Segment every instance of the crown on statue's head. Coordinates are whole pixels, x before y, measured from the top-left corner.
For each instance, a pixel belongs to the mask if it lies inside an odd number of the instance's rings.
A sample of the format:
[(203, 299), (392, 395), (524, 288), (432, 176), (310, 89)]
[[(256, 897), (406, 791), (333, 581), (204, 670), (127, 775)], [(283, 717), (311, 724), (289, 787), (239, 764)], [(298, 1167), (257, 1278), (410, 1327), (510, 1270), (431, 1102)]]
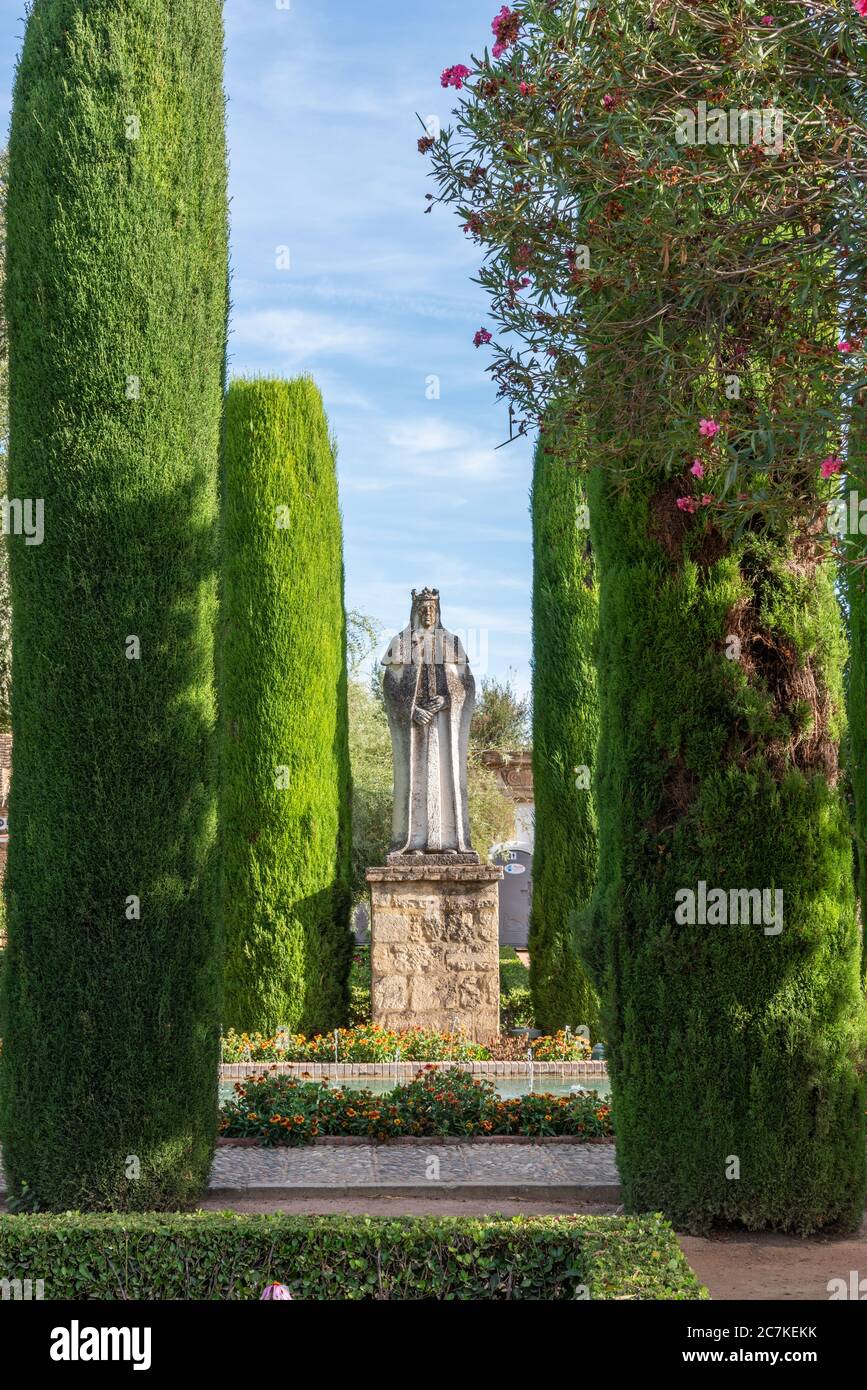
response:
[(425, 588), (419, 592), (413, 589), (412, 594), (413, 600), (420, 603), (429, 600), (439, 600), (439, 589)]

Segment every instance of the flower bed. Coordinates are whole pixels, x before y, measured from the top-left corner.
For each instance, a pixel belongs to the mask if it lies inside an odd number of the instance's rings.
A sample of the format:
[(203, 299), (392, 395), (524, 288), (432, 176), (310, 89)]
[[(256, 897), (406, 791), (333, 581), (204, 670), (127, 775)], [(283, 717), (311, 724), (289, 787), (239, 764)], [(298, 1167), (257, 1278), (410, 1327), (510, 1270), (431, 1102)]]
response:
[[(223, 1039), (222, 1058), (226, 1063), (252, 1061), (388, 1062), (397, 1059), (410, 1062), (453, 1061), (520, 1060), (526, 1058), (528, 1045), (526, 1038), (501, 1037), (487, 1045), (474, 1042), (461, 1033), (443, 1033), (420, 1029), (392, 1031), (370, 1023), (351, 1029), (337, 1030), (337, 1038), (332, 1032), (308, 1038), (300, 1034), (281, 1033), (271, 1036), (230, 1031)], [(535, 1060), (583, 1061), (589, 1057), (590, 1047), (583, 1037), (562, 1032), (555, 1036), (536, 1039), (531, 1045)]]
[(255, 1300), (272, 1281), (287, 1285), (294, 1299), (328, 1301), (363, 1300), (458, 1300), (695, 1299), (708, 1297), (685, 1261), (669, 1224), (660, 1217), (582, 1216), (476, 1220), (472, 1218), (377, 1219), (342, 1216), (244, 1215), (217, 1213), (94, 1216), (69, 1214), (0, 1217), (0, 1266), (6, 1279), (44, 1280), (44, 1299), (70, 1301)]
[(378, 1096), (368, 1090), (329, 1086), (328, 1082), (305, 1082), (285, 1075), (267, 1074), (234, 1085), (236, 1096), (221, 1109), (220, 1134), (226, 1138), (254, 1138), (264, 1146), (308, 1144), (317, 1137), (341, 1135), (385, 1140), (398, 1137), (471, 1136), (508, 1135), (530, 1137), (574, 1136), (588, 1140), (612, 1137), (613, 1129), (610, 1106), (591, 1092), (580, 1092), (564, 1098), (538, 1092), (514, 1099), (500, 1099), (491, 1081), (476, 1079), (457, 1069), (436, 1070), (428, 1067), (410, 1083)]

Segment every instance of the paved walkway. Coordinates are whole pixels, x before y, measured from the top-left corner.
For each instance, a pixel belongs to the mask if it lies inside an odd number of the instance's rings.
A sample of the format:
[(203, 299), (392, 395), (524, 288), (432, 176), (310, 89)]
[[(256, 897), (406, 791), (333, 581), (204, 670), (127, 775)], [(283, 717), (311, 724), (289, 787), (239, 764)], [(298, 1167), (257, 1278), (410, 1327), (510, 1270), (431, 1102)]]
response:
[(394, 1144), (321, 1145), (278, 1149), (222, 1147), (217, 1150), (210, 1184), (211, 1194), (238, 1195), (248, 1193), (366, 1196), (432, 1195), (560, 1196), (577, 1200), (594, 1197), (601, 1201), (619, 1201), (619, 1184), (613, 1144), (515, 1144), (445, 1143), (432, 1141)]
[[(296, 1148), (217, 1147), (209, 1187), (209, 1196), (234, 1200), (242, 1197), (351, 1198), (386, 1198), (395, 1196), (431, 1198), (484, 1198), (616, 1202), (620, 1199), (614, 1144), (439, 1142), (320, 1144)], [(5, 1193), (5, 1180), (0, 1166), (0, 1203)]]

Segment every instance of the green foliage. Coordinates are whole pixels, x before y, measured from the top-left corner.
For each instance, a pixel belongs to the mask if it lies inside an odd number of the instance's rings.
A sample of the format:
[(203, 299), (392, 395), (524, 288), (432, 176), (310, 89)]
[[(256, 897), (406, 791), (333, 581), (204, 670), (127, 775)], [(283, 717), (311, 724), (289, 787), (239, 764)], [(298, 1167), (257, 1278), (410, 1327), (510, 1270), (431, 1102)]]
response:
[(533, 863), (533, 893), (529, 931), (530, 983), (537, 1026), (549, 1033), (565, 1026), (589, 1028), (592, 1037), (598, 1036), (599, 1004), (579, 951), (578, 928), (580, 916), (587, 908), (595, 884), (598, 846), (591, 776), (595, 765), (599, 718), (594, 661), (598, 610), (598, 595), (586, 522), (585, 486), (569, 458), (547, 452), (543, 434), (536, 452), (532, 498), (534, 563), (533, 578), (533, 771), (535, 810), (535, 845)]
[(349, 681), (349, 714), (350, 748), (353, 788), (352, 817), (352, 883), (354, 901), (366, 900), (369, 892), (364, 875), (369, 867), (384, 864), (390, 847), (393, 799), (391, 739), (384, 704), (362, 680), (354, 678)]
[[(515, 0), (505, 53), (474, 58), (457, 101), (455, 126), (429, 142), (439, 193), (480, 248), (479, 283), (489, 292), (494, 323), (492, 377), (510, 403), (512, 427), (527, 430), (543, 420), (552, 401), (567, 402), (565, 423), (586, 426), (601, 444), (575, 461), (584, 472), (594, 465), (626, 488), (638, 473), (660, 477), (685, 471), (697, 449), (697, 422), (714, 402), (720, 437), (704, 454), (707, 477), (700, 487), (689, 477), (683, 491), (697, 503), (710, 493), (718, 523), (732, 534), (752, 515), (811, 534), (817, 518), (816, 480), (821, 460), (840, 451), (849, 394), (863, 377), (867, 336), (862, 258), (855, 233), (867, 209), (867, 110), (861, 80), (866, 50), (863, 18), (848, 2), (817, 8), (789, 3), (765, 26), (758, 0), (695, 0), (679, 7), (671, 23), (650, 18), (644, 3)], [(709, 109), (706, 131), (694, 117), (700, 98)], [(740, 392), (726, 390), (733, 374), (740, 378)], [(719, 130), (715, 97), (726, 114)], [(741, 127), (739, 112), (756, 113)]]
[[(715, 544), (707, 522), (682, 520), (670, 490), (625, 498), (597, 474), (591, 486), (593, 544), (600, 571), (599, 684), (602, 723), (597, 780), (601, 865), (592, 918), (591, 945), (607, 998), (605, 1033), (617, 1116), (619, 1165), (628, 1209), (661, 1209), (680, 1227), (703, 1228), (718, 1220), (806, 1233), (837, 1222), (857, 1226), (862, 1219), (865, 1182), (864, 1092), (858, 1073), (864, 1038), (848, 824), (836, 774), (842, 709), (843, 644), (832, 569), (803, 549), (748, 534), (734, 551)], [(782, 890), (783, 931), (769, 936), (761, 925), (687, 925), (675, 919), (678, 892), (709, 887)], [(739, 1179), (727, 1176), (728, 1155), (740, 1161)]]
[(350, 1000), (347, 1022), (349, 1029), (369, 1023), (371, 1018), (371, 966), (369, 946), (355, 944), (349, 980)]
[(158, 0), (121, 6), (104, 0), (41, 0), (31, 10), (16, 82), (9, 156), (7, 300), (10, 348), (10, 493), (45, 502), (45, 543), (28, 547), (17, 535), (10, 546), (15, 677), (12, 713), (16, 770), (8, 867), (8, 918), (0, 1133), (10, 1190), (44, 1209), (170, 1207), (194, 1197), (208, 1180), (216, 1122), (216, 1071), (219, 1053), (218, 952), (211, 863), (215, 830), (213, 654), (219, 434), (224, 375), (228, 276), (222, 13), (218, 0)]
[[(7, 497), (8, 395), (8, 341), (5, 306), (6, 254), (6, 203), (8, 183), (8, 153), (0, 150), (0, 497)], [(7, 732), (11, 724), (10, 704), (11, 684), (11, 599), (9, 586), (8, 539), (4, 534), (0, 539), (0, 732)]]
[(534, 1018), (532, 1000), (529, 987), (529, 972), (519, 959), (513, 947), (500, 946), (500, 997), (501, 1027), (505, 1032), (512, 1028), (534, 1026)]
[(529, 744), (530, 700), (518, 696), (511, 680), (500, 681), (493, 677), (481, 678), (471, 729), (471, 739), (477, 750), (491, 749), (506, 752), (524, 750)]
[(264, 1146), (301, 1146), (321, 1136), (348, 1136), (374, 1138), (508, 1135), (530, 1137), (572, 1136), (587, 1140), (611, 1137), (613, 1130), (609, 1104), (594, 1093), (582, 1092), (560, 1097), (538, 1091), (512, 1099), (500, 1099), (492, 1080), (475, 1078), (456, 1067), (423, 1071), (412, 1081), (382, 1095), (352, 1087), (329, 1087), (328, 1083), (300, 1081), (290, 1076), (269, 1074), (235, 1085), (236, 1097), (223, 1104), (220, 1130), (226, 1138), (255, 1138)]
[(474, 745), (471, 738), (468, 760), (468, 805), (471, 836), (474, 849), (478, 852), (484, 862), (488, 857), (491, 847), (511, 839), (514, 833), (514, 807), (503, 791), (494, 772), (484, 766), (480, 752)]
[[(847, 710), (849, 719), (846, 766), (851, 793), (854, 828), (854, 865), (862, 928), (862, 975), (867, 979), (867, 940), (862, 927), (867, 918), (867, 538), (861, 534), (861, 525), (867, 527), (867, 521), (858, 509), (867, 496), (867, 418), (863, 397), (859, 397), (852, 411), (847, 464), (848, 479), (843, 497), (845, 539), (842, 545), (844, 603), (848, 619), (849, 659), (847, 674)], [(857, 530), (850, 525), (850, 519), (856, 521)]]
[(514, 948), (510, 946), (500, 946), (499, 951), (501, 993), (511, 993), (526, 988), (528, 983), (528, 971), (519, 958)]
[(235, 381), (226, 400), (222, 526), (223, 562), (220, 674), (222, 775), (221, 780), (222, 910), (226, 939), (224, 1023), (235, 1028), (325, 1030), (345, 1022), (353, 942), (349, 929), (351, 783), (349, 761), (342, 538), (334, 454), (319, 392), (310, 379)]
[(381, 625), (374, 619), (358, 610), (352, 610), (347, 615), (347, 658), (350, 677), (358, 679), (364, 663), (375, 652), (381, 636)]
[(379, 1220), (363, 1217), (198, 1213), (160, 1217), (0, 1217), (0, 1267), (7, 1279), (45, 1279), (45, 1298), (66, 1301), (250, 1300), (259, 1298), (267, 1283), (286, 1283), (296, 1299), (323, 1301), (368, 1300), (459, 1300), (692, 1299), (708, 1297), (685, 1261), (669, 1223), (656, 1216), (640, 1218), (582, 1216), (503, 1219), (438, 1218)]

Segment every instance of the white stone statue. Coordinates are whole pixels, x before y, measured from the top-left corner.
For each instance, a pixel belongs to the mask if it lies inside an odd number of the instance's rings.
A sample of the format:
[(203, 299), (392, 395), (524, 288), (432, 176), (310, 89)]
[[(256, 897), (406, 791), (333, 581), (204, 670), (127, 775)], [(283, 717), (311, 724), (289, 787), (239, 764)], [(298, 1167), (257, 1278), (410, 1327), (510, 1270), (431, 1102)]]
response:
[(461, 640), (441, 626), (439, 590), (423, 589), (418, 595), (413, 589), (410, 624), (392, 640), (385, 656), (384, 694), (392, 741), (394, 773), (394, 813), (390, 861), (408, 856), (434, 855), (476, 863), (480, 860), (471, 848), (467, 804), (467, 756), (469, 731), (475, 700), (475, 684)]

